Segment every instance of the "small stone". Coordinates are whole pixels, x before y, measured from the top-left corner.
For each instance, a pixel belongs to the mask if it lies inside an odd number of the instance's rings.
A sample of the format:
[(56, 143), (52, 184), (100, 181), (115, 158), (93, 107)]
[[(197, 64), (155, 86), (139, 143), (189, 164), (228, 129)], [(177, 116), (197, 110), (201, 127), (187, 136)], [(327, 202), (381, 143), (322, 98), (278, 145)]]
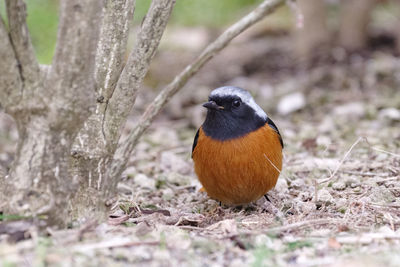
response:
[(161, 159), (160, 166), (163, 171), (170, 171), (182, 174), (188, 174), (190, 173), (192, 168), (191, 167), (187, 161), (182, 159), (182, 158), (171, 152), (168, 151), (166, 152), (161, 153)]
[(282, 193), (287, 191), (288, 189), (288, 185), (286, 179), (281, 177), (282, 178), (279, 178), (275, 186), (275, 188), (278, 192)]
[(156, 181), (153, 179), (148, 178), (145, 174), (140, 174), (142, 173), (138, 174), (134, 177), (134, 179), (135, 183), (140, 186), (140, 187), (149, 189), (154, 190), (156, 187)]
[(381, 153), (380, 155), (379, 153), (375, 159), (375, 161), (380, 162), (387, 160), (389, 156), (388, 154)]
[(301, 189), (305, 184), (304, 180), (300, 179), (295, 179), (297, 180), (292, 181), (290, 185), (291, 188), (296, 189)]
[(345, 183), (346, 185), (352, 187), (350, 188), (354, 188), (360, 185), (360, 183), (355, 179), (351, 177), (347, 178), (349, 179), (346, 179)]
[(333, 131), (336, 127), (333, 119), (332, 118), (327, 116), (327, 118), (326, 116), (318, 127), (319, 132), (322, 133), (329, 133)]
[(302, 109), (306, 104), (306, 102), (304, 94), (300, 92), (296, 92), (285, 96), (279, 101), (277, 108), (278, 113), (282, 115), (287, 115), (295, 111)]
[(333, 110), (333, 114), (336, 116), (340, 116), (348, 118), (357, 119), (364, 117), (365, 113), (366, 113), (365, 104), (360, 102), (351, 102), (346, 104), (338, 106)]
[(346, 188), (346, 184), (344, 182), (340, 181), (339, 181), (337, 182), (336, 182), (332, 184), (332, 188), (335, 190), (340, 191), (344, 190)]
[(167, 201), (171, 200), (174, 196), (175, 195), (172, 189), (171, 188), (167, 188), (163, 190), (162, 193), (162, 199)]
[(355, 193), (359, 193), (361, 191), (361, 187), (359, 186), (355, 187), (354, 186), (353, 190)]
[(123, 176), (125, 177), (125, 176), (129, 178), (134, 177), (137, 172), (136, 167), (131, 166), (129, 167), (123, 172)]
[(192, 177), (183, 175), (180, 174), (175, 172), (170, 172), (167, 177), (167, 181), (176, 185), (188, 185), (191, 183)]
[(318, 200), (326, 203), (332, 203), (334, 199), (327, 189), (324, 189), (324, 188), (318, 191)]
[(341, 198), (337, 200), (335, 204), (336, 204), (337, 207), (343, 207), (347, 205), (347, 200), (345, 198)]
[(309, 158), (304, 158), (302, 168), (306, 170), (313, 170), (316, 168), (321, 169), (325, 169), (334, 170), (338, 166), (340, 162), (339, 159), (333, 158), (325, 158), (311, 157), (307, 157)]
[(400, 110), (399, 110), (395, 108), (385, 108), (380, 111), (378, 115), (379, 119), (383, 119), (389, 121), (400, 121)]
[(316, 210), (316, 206), (314, 202), (308, 201), (310, 202), (299, 202), (299, 206), (301, 210), (302, 213), (306, 215), (311, 213)]

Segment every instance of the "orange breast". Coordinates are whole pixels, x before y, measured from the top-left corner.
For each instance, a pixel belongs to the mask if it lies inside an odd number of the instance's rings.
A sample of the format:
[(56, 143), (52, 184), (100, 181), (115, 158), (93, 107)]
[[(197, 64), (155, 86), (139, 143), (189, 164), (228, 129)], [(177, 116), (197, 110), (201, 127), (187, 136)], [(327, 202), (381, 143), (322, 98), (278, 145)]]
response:
[(204, 131), (200, 128), (197, 144), (193, 152), (193, 156), (195, 171), (201, 183), (211, 198), (218, 200), (226, 204), (231, 204), (238, 205), (253, 202), (261, 197), (274, 187), (277, 181), (279, 174), (277, 169), (281, 170), (282, 166), (282, 148), (277, 133), (267, 124), (257, 130), (240, 138), (224, 141), (220, 141), (212, 139), (204, 134)]

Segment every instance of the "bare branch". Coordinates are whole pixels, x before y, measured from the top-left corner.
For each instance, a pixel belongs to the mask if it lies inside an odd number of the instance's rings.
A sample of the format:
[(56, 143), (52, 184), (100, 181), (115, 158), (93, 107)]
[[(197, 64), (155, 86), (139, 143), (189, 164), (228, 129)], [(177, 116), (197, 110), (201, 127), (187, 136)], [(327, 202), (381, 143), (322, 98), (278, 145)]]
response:
[(8, 19), (11, 39), (14, 50), (21, 70), (21, 77), (24, 82), (27, 86), (27, 88), (35, 88), (37, 83), (40, 79), (40, 71), (38, 62), (37, 62), (34, 50), (26, 23), (26, 6), (23, 0), (6, 0)]
[(153, 0), (151, 5), (142, 25), (142, 27), (138, 35), (134, 49), (131, 54), (118, 82), (114, 92), (107, 106), (103, 127), (107, 140), (119, 140), (114, 136), (119, 135), (119, 131), (126, 119), (134, 103), (138, 89), (149, 68), (150, 62), (154, 55), (157, 49), (162, 36), (175, 3), (175, 0)]
[[(95, 106), (94, 89), (95, 85), (94, 76), (95, 57), (96, 49), (99, 38), (100, 26), (100, 22), (104, 1), (94, 0), (78, 1), (80, 0), (62, 0), (60, 3), (60, 23), (58, 33), (55, 55), (49, 77), (47, 88), (49, 88), (48, 93), (51, 100), (50, 106), (54, 116), (54, 121), (60, 121), (57, 114), (67, 118), (83, 120), (87, 117), (89, 112), (88, 108)], [(73, 114), (72, 117), (66, 114)]]
[(99, 43), (97, 50), (96, 61), (96, 68), (95, 72), (98, 94), (98, 96), (103, 96), (102, 101), (106, 102), (112, 94), (123, 67), (123, 59), (126, 49), (130, 22), (133, 16), (135, 4), (135, 0), (108, 0), (104, 13)]
[(0, 105), (7, 109), (8, 109), (9, 105), (18, 105), (21, 99), (21, 94), (22, 84), (18, 68), (18, 65), (14, 51), (10, 41), (8, 33), (6, 29), (3, 21), (0, 16), (0, 80)]
[(110, 170), (110, 177), (119, 177), (119, 176), (125, 167), (126, 162), (144, 131), (148, 128), (156, 116), (162, 108), (175, 93), (179, 91), (194, 74), (199, 71), (202, 66), (221, 50), (229, 44), (232, 39), (267, 15), (273, 12), (278, 7), (284, 3), (284, 0), (266, 0), (261, 4), (257, 8), (237, 22), (220, 35), (214, 42), (207, 46), (200, 56), (191, 64), (184, 69), (170, 84), (165, 87), (148, 107), (145, 112), (141, 117), (136, 127), (132, 130), (127, 139), (116, 151), (112, 168)]

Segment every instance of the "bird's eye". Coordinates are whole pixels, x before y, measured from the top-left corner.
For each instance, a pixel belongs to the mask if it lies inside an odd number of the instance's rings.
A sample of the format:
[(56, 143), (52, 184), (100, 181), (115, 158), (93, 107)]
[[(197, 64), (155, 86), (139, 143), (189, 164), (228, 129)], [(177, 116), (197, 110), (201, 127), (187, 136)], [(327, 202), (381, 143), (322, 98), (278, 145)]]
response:
[(241, 101), (239, 100), (234, 100), (232, 104), (234, 108), (235, 106), (236, 108), (240, 106), (241, 105)]

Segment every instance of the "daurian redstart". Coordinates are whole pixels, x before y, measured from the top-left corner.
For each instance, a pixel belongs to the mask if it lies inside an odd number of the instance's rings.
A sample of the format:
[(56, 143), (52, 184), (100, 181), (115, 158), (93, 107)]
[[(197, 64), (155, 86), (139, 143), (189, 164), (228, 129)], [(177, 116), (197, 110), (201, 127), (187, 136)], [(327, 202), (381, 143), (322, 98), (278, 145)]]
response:
[(214, 89), (209, 96), (209, 101), (203, 104), (207, 111), (206, 119), (196, 134), (192, 149), (192, 156), (196, 173), (204, 189), (211, 198), (229, 205), (237, 205), (246, 204), (257, 200), (275, 186), (282, 167), (282, 155), (283, 143), (278, 128), (262, 109), (258, 106), (249, 92), (237, 87), (227, 86)]

